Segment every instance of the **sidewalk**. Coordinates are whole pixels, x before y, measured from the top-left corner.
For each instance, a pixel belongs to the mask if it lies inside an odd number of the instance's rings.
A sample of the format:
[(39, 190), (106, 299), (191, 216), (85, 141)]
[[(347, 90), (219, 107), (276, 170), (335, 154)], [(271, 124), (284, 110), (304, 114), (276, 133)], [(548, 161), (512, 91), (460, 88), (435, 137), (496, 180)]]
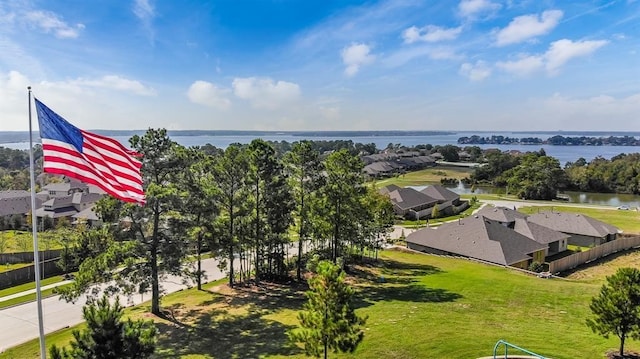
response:
[[(21, 292), (2, 297), (0, 297), (0, 302), (2, 302), (16, 298), (31, 294), (36, 293), (36, 289), (34, 288), (35, 289), (28, 290)], [(44, 286), (41, 287), (41, 290), (44, 290), (57, 287), (60, 286), (74, 282), (71, 280), (66, 280), (64, 281), (63, 281)]]

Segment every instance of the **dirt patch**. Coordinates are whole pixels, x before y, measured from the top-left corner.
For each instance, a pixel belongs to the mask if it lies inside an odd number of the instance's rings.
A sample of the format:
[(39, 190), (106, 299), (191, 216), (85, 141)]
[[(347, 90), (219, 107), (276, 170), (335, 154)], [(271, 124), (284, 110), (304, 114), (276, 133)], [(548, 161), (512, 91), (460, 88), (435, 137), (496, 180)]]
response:
[(605, 277), (612, 275), (620, 268), (625, 267), (640, 267), (640, 249), (632, 249), (630, 250), (616, 253), (592, 262), (584, 266), (582, 266), (566, 274), (566, 278), (577, 280), (604, 280)]
[(624, 355), (623, 356), (619, 355), (618, 351), (612, 351), (614, 350), (607, 352), (606, 357), (607, 355), (607, 359), (640, 359), (640, 353), (636, 352), (629, 351), (625, 351)]

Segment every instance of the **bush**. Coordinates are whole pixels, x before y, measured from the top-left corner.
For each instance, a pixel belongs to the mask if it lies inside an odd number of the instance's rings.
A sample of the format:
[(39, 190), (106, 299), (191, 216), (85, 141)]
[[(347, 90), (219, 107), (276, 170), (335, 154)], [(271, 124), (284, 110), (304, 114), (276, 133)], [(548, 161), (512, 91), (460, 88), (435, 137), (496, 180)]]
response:
[(529, 266), (529, 271), (538, 273), (543, 272), (545, 268), (544, 264), (536, 261), (533, 261)]

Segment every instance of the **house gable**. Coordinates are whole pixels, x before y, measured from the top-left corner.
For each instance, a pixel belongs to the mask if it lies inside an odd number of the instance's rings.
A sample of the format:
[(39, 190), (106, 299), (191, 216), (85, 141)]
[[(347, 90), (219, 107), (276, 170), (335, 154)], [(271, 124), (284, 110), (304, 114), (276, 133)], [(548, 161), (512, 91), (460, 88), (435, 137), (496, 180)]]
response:
[(566, 212), (550, 212), (547, 211), (531, 215), (527, 218), (529, 222), (535, 223), (554, 230), (568, 234), (599, 238), (605, 238), (610, 235), (614, 235), (618, 233), (619, 229), (606, 223), (597, 220), (586, 215)]

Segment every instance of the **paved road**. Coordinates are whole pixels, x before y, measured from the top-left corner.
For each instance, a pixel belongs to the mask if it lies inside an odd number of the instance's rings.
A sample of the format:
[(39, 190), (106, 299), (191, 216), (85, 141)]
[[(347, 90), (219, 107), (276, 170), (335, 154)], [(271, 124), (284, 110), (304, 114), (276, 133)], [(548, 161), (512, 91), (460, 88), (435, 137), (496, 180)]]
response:
[(516, 208), (534, 206), (553, 206), (572, 207), (589, 208), (602, 209), (615, 210), (618, 208), (610, 206), (594, 205), (577, 203), (565, 202), (534, 201), (522, 201), (500, 200), (481, 200), (482, 203), (490, 204), (495, 206), (499, 206), (511, 208), (516, 207)]
[[(38, 338), (39, 334), (38, 325), (37, 307), (35, 301), (25, 304), (0, 310), (0, 352), (27, 341)], [(42, 300), (45, 333), (49, 333), (78, 324), (82, 322), (82, 307), (86, 300), (85, 295), (78, 299), (75, 304), (59, 300), (58, 296), (46, 298)], [(202, 267), (207, 275), (207, 282), (224, 278), (225, 274), (218, 270), (216, 259), (207, 259), (202, 262)], [(179, 277), (169, 276), (162, 284), (163, 289), (167, 294), (187, 287)], [(127, 306), (139, 304), (150, 299), (151, 295), (149, 293), (142, 295), (135, 295), (128, 298), (124, 297), (120, 298), (121, 305)]]

